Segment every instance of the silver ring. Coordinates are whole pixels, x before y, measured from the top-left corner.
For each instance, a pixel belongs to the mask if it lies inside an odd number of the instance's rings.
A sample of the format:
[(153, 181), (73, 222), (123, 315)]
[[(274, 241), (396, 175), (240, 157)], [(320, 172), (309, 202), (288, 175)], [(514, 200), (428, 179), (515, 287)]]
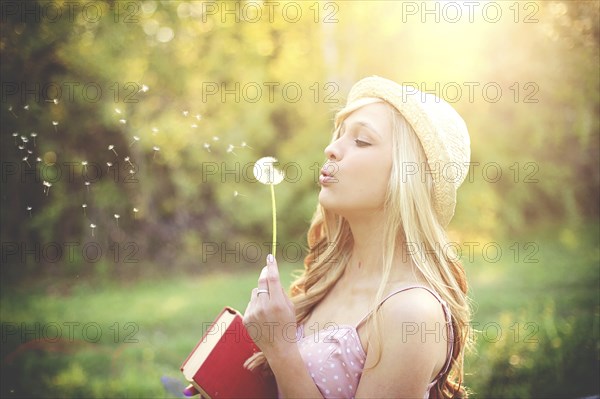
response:
[(265, 293), (269, 294), (269, 290), (265, 289), (258, 289), (257, 292), (257, 298), (261, 293)]

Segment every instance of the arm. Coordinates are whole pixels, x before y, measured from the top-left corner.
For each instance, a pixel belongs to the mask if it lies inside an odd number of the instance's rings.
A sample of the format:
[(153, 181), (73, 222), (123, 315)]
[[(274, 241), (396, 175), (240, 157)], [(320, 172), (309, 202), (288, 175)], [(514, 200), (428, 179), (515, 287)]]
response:
[(275, 356), (268, 357), (269, 364), (275, 376), (282, 398), (324, 398), (321, 394), (310, 375), (296, 344), (288, 353)]
[[(296, 341), (289, 338), (288, 326), (296, 326), (295, 312), (293, 304), (284, 291), (281, 285), (276, 260), (270, 255), (267, 260), (267, 265), (262, 271), (258, 280), (258, 287), (253, 289), (250, 301), (244, 315), (244, 322), (246, 326), (252, 325), (252, 329), (257, 332), (255, 342), (267, 359), (276, 379), (278, 387), (283, 397), (304, 398), (323, 398), (311, 377), (302, 358)], [(259, 290), (268, 290), (268, 293), (257, 294)]]
[(422, 398), (426, 391), (428, 385), (442, 367), (446, 359), (447, 345), (446, 321), (441, 305), (434, 297), (424, 290), (412, 290), (390, 298), (382, 308), (382, 347), (372, 346), (368, 352), (365, 369), (375, 365), (378, 350), (381, 349), (381, 359), (374, 369), (364, 372), (356, 393), (356, 398), (393, 397), (398, 398)]

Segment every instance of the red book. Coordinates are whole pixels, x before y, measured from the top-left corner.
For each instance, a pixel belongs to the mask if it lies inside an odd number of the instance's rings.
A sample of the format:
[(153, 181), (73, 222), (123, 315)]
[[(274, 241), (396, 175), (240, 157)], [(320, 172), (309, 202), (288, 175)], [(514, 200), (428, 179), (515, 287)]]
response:
[(244, 326), (242, 316), (238, 311), (229, 307), (225, 307), (213, 322), (200, 341), (181, 366), (184, 376), (200, 393), (204, 397), (213, 399), (220, 398), (243, 398), (250, 399), (275, 398), (277, 394), (274, 378), (270, 376), (264, 376), (259, 370), (251, 371), (243, 367), (244, 362), (253, 354), (260, 351)]

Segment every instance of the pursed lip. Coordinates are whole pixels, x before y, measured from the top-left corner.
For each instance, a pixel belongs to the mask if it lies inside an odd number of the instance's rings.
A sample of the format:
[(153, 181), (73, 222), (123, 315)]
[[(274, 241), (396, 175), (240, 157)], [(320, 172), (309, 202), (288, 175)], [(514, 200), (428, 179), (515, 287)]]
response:
[(322, 185), (326, 185), (337, 182), (337, 178), (335, 178), (329, 168), (328, 168), (326, 164), (320, 171), (319, 182)]

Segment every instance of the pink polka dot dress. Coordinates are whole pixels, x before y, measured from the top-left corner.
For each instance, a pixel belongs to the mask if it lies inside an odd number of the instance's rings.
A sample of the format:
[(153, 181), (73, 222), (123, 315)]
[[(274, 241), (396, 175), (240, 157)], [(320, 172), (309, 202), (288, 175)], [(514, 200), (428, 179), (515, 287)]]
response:
[[(313, 333), (308, 330), (305, 336), (304, 325), (299, 326), (297, 332), (298, 347), (311, 377), (320, 391), (324, 398), (354, 398), (362, 373), (367, 356), (357, 333), (357, 329), (374, 311), (370, 311), (356, 326), (344, 325), (333, 325)], [(426, 287), (420, 286), (411, 286), (393, 292), (383, 299), (377, 307), (381, 306), (387, 299), (396, 294), (410, 289), (419, 288), (427, 289), (441, 303), (445, 313), (449, 332), (448, 347), (448, 353), (446, 363), (438, 375), (428, 386), (423, 398), (428, 399), (429, 391), (437, 381), (437, 379), (447, 371), (452, 357), (452, 346), (453, 338), (451, 324), (451, 318), (448, 307), (438, 294)]]

